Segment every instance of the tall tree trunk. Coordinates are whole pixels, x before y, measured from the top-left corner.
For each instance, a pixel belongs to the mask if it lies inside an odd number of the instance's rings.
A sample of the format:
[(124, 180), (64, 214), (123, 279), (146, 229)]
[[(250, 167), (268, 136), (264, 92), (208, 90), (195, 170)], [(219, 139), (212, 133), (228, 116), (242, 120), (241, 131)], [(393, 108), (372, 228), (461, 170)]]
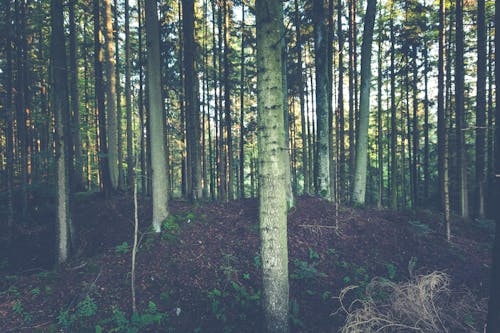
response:
[(288, 300), (289, 294), (288, 269), (287, 230), (286, 168), (288, 168), (285, 154), (287, 145), (283, 132), (284, 125), (283, 121), (282, 68), (281, 34), (275, 32), (282, 31), (282, 10), (280, 1), (274, 0), (257, 0), (256, 5), (257, 35), (257, 68), (259, 132), (259, 172), (260, 176), (259, 193), (260, 203), (259, 214), (260, 218), (261, 252), (263, 267), (263, 305), (267, 332), (283, 333), (288, 332)]
[(106, 45), (105, 49), (106, 63), (106, 76), (107, 80), (106, 84), (107, 104), (108, 138), (108, 154), (110, 179), (113, 191), (117, 189), (119, 177), (118, 170), (118, 129), (116, 103), (116, 99), (115, 58), (114, 54), (115, 50), (113, 31), (113, 23), (111, 7), (111, 0), (104, 0), (103, 25)]
[[(6, 118), (6, 162), (7, 184), (7, 241), (9, 244), (12, 240), (12, 235), (15, 215), (14, 214), (14, 197), (13, 193), (14, 187), (14, 140), (13, 123), (14, 125), (12, 99), (13, 95), (12, 70), (12, 44), (13, 40), (12, 31), (12, 27), (9, 23), (7, 26), (6, 39), (6, 47), (5, 54), (6, 65), (5, 74), (6, 86), (5, 84), (6, 94), (5, 107), (7, 115)], [(6, 22), (11, 22), (11, 3), (8, 1), (6, 9)]]
[(395, 44), (396, 42), (394, 28), (394, 11), (393, 4), (391, 4), (390, 15), (391, 15), (390, 22), (390, 42), (391, 46), (390, 53), (390, 86), (391, 114), (390, 147), (391, 154), (390, 185), (391, 190), (390, 201), (390, 205), (391, 209), (396, 210), (398, 207), (398, 199), (397, 172), (397, 135), (396, 96), (396, 89), (395, 82), (396, 78), (395, 67)]
[(342, 28), (342, 0), (338, 0), (337, 14), (338, 52), (338, 71), (339, 75), (338, 82), (338, 101), (337, 110), (338, 114), (337, 119), (339, 131), (338, 136), (339, 147), (338, 148), (339, 154), (337, 163), (338, 165), (338, 175), (339, 183), (338, 185), (339, 197), (345, 196), (345, 188), (346, 184), (345, 175), (345, 129), (344, 106), (344, 95), (343, 91), (344, 87), (344, 61), (343, 63), (344, 55), (344, 34)]
[(100, 10), (99, 0), (93, 0), (94, 28), (94, 49), (95, 91), (95, 97), (96, 117), (98, 124), (99, 169), (101, 184), (101, 190), (103, 190), (107, 199), (110, 195), (111, 191), (111, 183), (108, 156), (106, 125), (104, 93), (103, 70), (103, 65), (102, 61), (103, 57), (103, 53), (101, 41)]
[(330, 166), (329, 145), (328, 102), (328, 76), (329, 70), (327, 67), (328, 63), (327, 58), (328, 54), (327, 49), (328, 36), (325, 21), (325, 10), (323, 1), (313, 1), (314, 33), (314, 41), (316, 89), (316, 104), (317, 126), (317, 152), (318, 178), (317, 176), (318, 187), (317, 191), (320, 196), (332, 202), (332, 193), (330, 193)]
[(378, 165), (378, 169), (377, 208), (381, 209), (383, 204), (382, 202), (384, 182), (383, 184), (383, 142), (382, 137), (384, 136), (383, 131), (382, 116), (383, 112), (382, 107), (382, 78), (383, 74), (382, 67), (382, 54), (383, 52), (382, 47), (383, 29), (382, 25), (382, 21), (379, 17), (378, 24), (378, 31), (379, 35), (378, 37), (377, 68), (378, 72), (377, 77), (377, 139)]
[(425, 95), (424, 100), (424, 161), (423, 165), (424, 179), (424, 196), (425, 204), (429, 203), (429, 189), (430, 181), (429, 158), (430, 153), (429, 140), (429, 108), (428, 85), (428, 78), (429, 66), (427, 44), (427, 39), (425, 36), (424, 41), (423, 53), (424, 61), (424, 91)]
[(240, 187), (239, 185), (240, 198), (245, 198), (245, 185), (244, 178), (245, 174), (244, 170), (245, 164), (245, 153), (244, 148), (245, 134), (244, 113), (244, 109), (245, 75), (245, 37), (244, 33), (245, 23), (245, 4), (246, 3), (242, 2), (242, 8), (241, 37), (241, 45), (240, 68), (240, 140), (239, 145), (240, 143), (239, 151), (240, 149), (239, 158), (239, 175)]
[(56, 139), (56, 175), (57, 193), (56, 197), (57, 217), (57, 264), (63, 264), (68, 259), (70, 248), (70, 229), (71, 220), (69, 207), (69, 173), (67, 153), (70, 148), (65, 141), (66, 136), (69, 132), (69, 128), (65, 126), (70, 112), (68, 99), (67, 82), (66, 59), (65, 39), (64, 32), (63, 5), (62, 0), (51, 0), (51, 27), (52, 31), (51, 40), (51, 62), (53, 74), (53, 84), (54, 102), (53, 106), (55, 119)]
[(467, 170), (466, 151), (464, 130), (466, 126), (465, 116), (464, 101), (464, 42), (463, 19), (463, 0), (456, 0), (456, 41), (455, 86), (455, 90), (457, 141), (457, 161), (458, 177), (460, 201), (460, 211), (463, 218), (469, 218), (467, 176)]
[[(142, 38), (143, 24), (143, 18), (142, 20), (143, 12), (141, 4), (143, 0), (138, 0), (137, 2), (138, 28), (137, 26), (138, 34), (138, 42), (139, 46), (138, 50), (139, 82), (139, 99), (138, 103), (139, 115), (140, 151), (141, 181), (141, 191), (144, 196), (147, 192), (147, 185), (148, 183), (146, 175), (146, 153), (145, 132), (144, 128), (145, 124), (144, 109), (144, 98), (143, 69), (143, 52), (142, 54), (143, 46)], [(182, 92), (180, 95), (182, 96)]]
[(413, 103), (412, 126), (411, 125), (412, 133), (412, 160), (411, 164), (412, 184), (412, 208), (415, 209), (418, 207), (419, 203), (418, 191), (419, 181), (419, 167), (418, 169), (419, 161), (418, 155), (419, 149), (419, 136), (418, 119), (417, 115), (418, 111), (418, 77), (417, 54), (417, 46), (413, 44), (412, 53), (413, 70), (412, 83), (412, 88), (413, 94), (412, 99)]
[(134, 178), (134, 169), (133, 144), (132, 121), (132, 103), (131, 80), (131, 57), (130, 34), (130, 13), (129, 0), (125, 0), (124, 6), (125, 16), (125, 89), (126, 111), (126, 120), (127, 154), (127, 185), (129, 189), (133, 187), (132, 181)]
[(445, 0), (440, 0), (439, 19), (439, 47), (438, 70), (438, 149), (438, 163), (439, 185), (439, 191), (441, 194), (441, 207), (446, 227), (446, 231), (447, 241), (451, 240), (450, 210), (449, 205), (448, 154), (448, 140), (445, 105), (445, 82), (446, 46), (446, 34), (445, 30), (446, 24)]
[(307, 140), (306, 116), (305, 113), (304, 84), (302, 54), (301, 22), (299, 9), (298, 0), (294, 0), (295, 18), (296, 43), (297, 57), (297, 71), (298, 75), (297, 80), (300, 105), (301, 125), (302, 154), (302, 170), (304, 181), (304, 194), (310, 194), (310, 184), (308, 163)]
[(485, 152), (486, 146), (486, 83), (487, 67), (486, 63), (487, 57), (486, 53), (487, 49), (486, 45), (487, 41), (485, 11), (485, 0), (478, 0), (477, 43), (478, 52), (477, 67), (477, 84), (476, 107), (476, 180), (477, 184), (476, 193), (476, 205), (477, 216), (484, 218), (486, 213), (485, 208), (486, 168), (486, 154)]
[(201, 199), (202, 196), (201, 173), (200, 136), (200, 113), (196, 87), (198, 86), (195, 64), (194, 16), (194, 0), (183, 0), (183, 21), (184, 43), (184, 64), (185, 74), (184, 87), (186, 106), (185, 105), (186, 115), (186, 124), (187, 152), (188, 170), (190, 182), (188, 185), (188, 197), (194, 201)]
[(72, 169), (73, 172), (71, 184), (74, 191), (83, 191), (83, 170), (82, 153), (80, 131), (80, 111), (79, 109), (80, 105), (79, 101), (78, 80), (77, 51), (77, 41), (75, 15), (75, 8), (76, 0), (71, 0), (69, 3), (69, 25), (70, 37), (69, 41), (70, 75), (71, 102), (72, 122), (72, 126), (71, 130), (73, 139), (72, 138), (74, 153), (74, 166)]
[(234, 199), (234, 187), (233, 180), (234, 179), (233, 162), (232, 127), (231, 105), (230, 86), (230, 68), (229, 55), (230, 51), (229, 34), (230, 34), (229, 27), (230, 22), (229, 11), (229, 5), (227, 0), (223, 0), (224, 12), (224, 55), (223, 53), (224, 61), (224, 100), (225, 120), (227, 151), (227, 164), (226, 162), (228, 176), (227, 181), (228, 188), (227, 199)]
[(349, 85), (348, 89), (349, 93), (349, 112), (348, 116), (349, 128), (348, 138), (349, 144), (349, 192), (351, 192), (353, 188), (355, 169), (355, 136), (356, 130), (355, 126), (356, 122), (355, 115), (356, 115), (355, 94), (355, 86), (356, 64), (356, 48), (355, 39), (357, 38), (356, 29), (356, 0), (348, 0), (349, 11), (348, 18), (348, 30), (349, 38), (348, 36), (349, 52), (349, 71), (348, 75), (349, 79)]
[(365, 201), (367, 168), (368, 150), (368, 131), (369, 125), (370, 103), (371, 71), (371, 53), (374, 25), (376, 10), (376, 0), (368, 0), (365, 16), (363, 36), (363, 42), (361, 50), (361, 84), (360, 109), (359, 128), (357, 129), (356, 152), (356, 161), (354, 182), (353, 191), (353, 201), (355, 204), (364, 205)]
[(160, 68), (160, 50), (159, 45), (160, 39), (156, 0), (146, 0), (145, 5), (147, 53), (148, 96), (149, 102), (149, 118), (150, 134), (149, 138), (151, 147), (152, 183), (153, 217), (152, 223), (154, 231), (158, 233), (161, 231), (161, 225), (168, 216), (168, 186), (166, 158), (164, 139), (164, 129), (161, 86), (161, 77), (160, 72), (156, 69)]
[(114, 15), (114, 31), (113, 35), (115, 43), (115, 60), (116, 64), (115, 69), (115, 74), (116, 105), (117, 125), (117, 151), (118, 183), (118, 187), (121, 191), (125, 189), (125, 176), (123, 172), (122, 161), (123, 163), (123, 151), (122, 147), (123, 145), (122, 120), (122, 108), (121, 101), (122, 103), (121, 91), (121, 73), (120, 52), (119, 37), (120, 29), (118, 23), (119, 17), (118, 4), (118, 0), (114, 0), (113, 17)]

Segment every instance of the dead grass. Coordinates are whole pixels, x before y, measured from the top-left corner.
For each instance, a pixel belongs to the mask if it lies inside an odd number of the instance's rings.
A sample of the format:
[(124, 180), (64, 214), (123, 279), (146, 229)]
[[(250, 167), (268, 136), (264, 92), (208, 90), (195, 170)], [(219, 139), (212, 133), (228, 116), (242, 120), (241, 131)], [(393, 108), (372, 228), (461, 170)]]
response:
[(459, 292), (450, 290), (450, 277), (444, 272), (434, 272), (426, 275), (417, 276), (406, 282), (397, 283), (381, 278), (375, 278), (367, 285), (364, 297), (355, 300), (347, 307), (344, 302), (348, 292), (358, 287), (353, 286), (343, 289), (338, 298), (340, 302), (340, 310), (344, 311), (346, 315), (345, 325), (339, 331), (343, 333), (408, 332), (437, 333), (460, 332), (482, 332), (481, 323), (477, 322), (484, 317), (485, 311), (484, 302), (479, 302), (475, 300), (471, 293), (463, 291)]

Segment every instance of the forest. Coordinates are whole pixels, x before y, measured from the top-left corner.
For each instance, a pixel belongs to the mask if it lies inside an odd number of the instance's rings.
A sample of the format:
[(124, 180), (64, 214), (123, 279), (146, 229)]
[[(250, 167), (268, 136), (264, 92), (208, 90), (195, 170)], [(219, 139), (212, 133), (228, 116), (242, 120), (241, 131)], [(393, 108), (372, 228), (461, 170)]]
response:
[(0, 332), (329, 332), (358, 333), (422, 332), (427, 333), (500, 332), (500, 143), (497, 50), (496, 26), (499, 5), (492, 0), (1, 0), (0, 9)]

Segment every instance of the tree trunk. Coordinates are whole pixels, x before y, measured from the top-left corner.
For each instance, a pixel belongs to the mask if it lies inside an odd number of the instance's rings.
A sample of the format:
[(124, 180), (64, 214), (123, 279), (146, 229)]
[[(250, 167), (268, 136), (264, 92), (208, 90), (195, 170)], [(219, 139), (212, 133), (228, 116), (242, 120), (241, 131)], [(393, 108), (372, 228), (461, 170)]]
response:
[(69, 41), (70, 75), (71, 102), (72, 122), (72, 126), (71, 130), (73, 139), (72, 140), (74, 148), (74, 166), (72, 170), (74, 173), (71, 178), (72, 179), (71, 183), (74, 191), (83, 191), (82, 153), (80, 131), (80, 121), (78, 81), (77, 51), (77, 41), (75, 15), (75, 6), (76, 0), (71, 0), (69, 3), (69, 25), (70, 37)]
[(365, 18), (365, 22), (363, 34), (363, 42), (361, 52), (361, 82), (360, 113), (358, 133), (356, 143), (356, 161), (354, 182), (353, 191), (353, 203), (360, 205), (364, 205), (365, 201), (368, 151), (368, 131), (369, 125), (370, 103), (371, 69), (371, 51), (372, 45), (374, 24), (376, 11), (376, 0), (368, 0)]
[(245, 198), (245, 184), (244, 179), (245, 174), (244, 170), (245, 164), (245, 155), (244, 146), (245, 134), (244, 113), (245, 107), (244, 109), (245, 75), (245, 38), (244, 34), (245, 22), (245, 4), (246, 3), (242, 2), (242, 12), (241, 35), (241, 45), (240, 68), (240, 140), (240, 144), (239, 151), (240, 149), (239, 160), (239, 175), (240, 187), (239, 185), (240, 198)]
[(382, 201), (384, 184), (383, 181), (383, 141), (382, 139), (384, 135), (383, 133), (382, 114), (383, 113), (382, 106), (382, 78), (383, 74), (382, 67), (382, 41), (383, 35), (382, 19), (379, 19), (378, 24), (378, 46), (377, 61), (378, 65), (377, 84), (377, 140), (378, 164), (378, 169), (377, 208), (381, 209), (383, 205)]
[(104, 0), (104, 10), (103, 14), (104, 22), (103, 21), (105, 39), (106, 45), (105, 49), (106, 63), (106, 76), (107, 80), (106, 84), (107, 104), (108, 136), (108, 151), (109, 169), (111, 185), (113, 190), (117, 190), (118, 184), (118, 129), (116, 103), (115, 60), (114, 51), (115, 53), (111, 4), (111, 0)]
[(396, 96), (396, 91), (395, 82), (396, 78), (395, 67), (395, 42), (396, 44), (394, 28), (394, 11), (393, 4), (391, 4), (390, 33), (390, 42), (391, 46), (390, 53), (390, 87), (391, 113), (390, 148), (391, 153), (390, 186), (391, 190), (390, 201), (390, 206), (392, 210), (397, 210), (398, 206), (398, 201), (397, 170), (397, 135)]
[(429, 191), (430, 179), (429, 160), (430, 151), (429, 142), (429, 108), (428, 85), (428, 75), (429, 69), (427, 43), (427, 39), (424, 39), (423, 55), (424, 59), (424, 91), (425, 95), (424, 100), (424, 161), (423, 165), (424, 179), (424, 203), (427, 204), (429, 203)]
[(266, 332), (288, 333), (288, 301), (289, 295), (288, 270), (287, 229), (286, 169), (286, 144), (283, 130), (284, 126), (283, 119), (282, 65), (281, 36), (277, 31), (282, 31), (282, 10), (280, 1), (274, 0), (257, 0), (256, 5), (257, 35), (257, 58), (258, 92), (257, 90), (259, 125), (259, 182), (261, 251), (263, 270), (263, 303)]
[(63, 5), (62, 0), (51, 0), (51, 27), (52, 31), (51, 40), (51, 62), (53, 74), (53, 84), (54, 102), (53, 107), (55, 119), (56, 157), (56, 180), (57, 192), (56, 196), (57, 222), (57, 264), (63, 264), (68, 259), (70, 248), (70, 226), (71, 222), (69, 206), (69, 173), (67, 153), (70, 148), (65, 141), (69, 129), (65, 127), (66, 123), (65, 118), (69, 117), (70, 112), (68, 99), (67, 84), (66, 58), (65, 39), (64, 32)]
[(477, 84), (476, 107), (476, 180), (477, 184), (476, 193), (476, 210), (478, 218), (485, 218), (486, 213), (485, 208), (486, 168), (486, 155), (485, 151), (486, 147), (486, 85), (487, 66), (486, 63), (487, 57), (486, 53), (487, 49), (486, 45), (487, 41), (485, 13), (485, 0), (478, 0), (477, 43), (478, 52), (477, 67)]
[(117, 156), (118, 178), (118, 187), (121, 191), (125, 189), (125, 176), (123, 172), (122, 161), (123, 163), (123, 151), (122, 147), (123, 145), (122, 120), (122, 107), (121, 103), (122, 99), (121, 94), (121, 75), (120, 70), (121, 66), (120, 62), (119, 41), (119, 37), (120, 29), (118, 25), (119, 16), (118, 7), (118, 0), (114, 0), (113, 17), (114, 15), (114, 32), (113, 34), (115, 46), (115, 60), (116, 64), (115, 69), (115, 74), (116, 105), (117, 125)]
[(187, 159), (188, 163), (188, 170), (190, 183), (188, 185), (188, 197), (194, 201), (201, 199), (202, 195), (201, 176), (200, 134), (200, 114), (197, 93), (198, 79), (196, 74), (195, 61), (194, 19), (194, 0), (183, 0), (183, 21), (184, 43), (184, 60), (185, 78), (184, 83), (186, 119)]
[(338, 114), (337, 118), (339, 131), (338, 136), (339, 147), (338, 148), (339, 154), (337, 162), (338, 166), (338, 175), (339, 183), (338, 185), (339, 197), (345, 197), (345, 189), (346, 183), (345, 174), (345, 129), (344, 106), (344, 95), (343, 91), (344, 87), (344, 65), (343, 61), (344, 57), (344, 34), (342, 28), (342, 0), (339, 0), (337, 9), (338, 49), (338, 71), (339, 75), (338, 82), (338, 101), (337, 110)]
[(99, 158), (99, 168), (101, 184), (101, 190), (104, 191), (106, 199), (110, 196), (111, 190), (111, 183), (108, 156), (106, 126), (106, 119), (104, 111), (104, 107), (105, 103), (104, 99), (103, 64), (102, 65), (103, 54), (101, 40), (100, 13), (99, 0), (93, 0), (94, 28), (94, 59), (95, 81), (96, 117), (98, 124), (98, 136)]
[(445, 105), (445, 97), (444, 93), (445, 85), (446, 43), (446, 38), (445, 29), (446, 23), (445, 0), (440, 0), (439, 21), (439, 47), (438, 70), (438, 149), (438, 163), (439, 185), (439, 191), (441, 194), (441, 207), (446, 227), (446, 232), (447, 240), (451, 241), (451, 230), (450, 220), (449, 197), (448, 168), (448, 140)]
[(233, 178), (234, 180), (233, 162), (232, 128), (231, 104), (230, 91), (230, 69), (229, 56), (230, 50), (229, 37), (229, 6), (227, 0), (223, 0), (224, 12), (224, 55), (223, 53), (224, 61), (224, 100), (225, 122), (226, 133), (227, 151), (227, 156), (226, 154), (227, 161), (226, 165), (228, 178), (227, 179), (227, 186), (228, 190), (226, 199), (234, 199)]
[(126, 178), (129, 189), (133, 187), (132, 181), (134, 178), (134, 170), (133, 143), (132, 120), (132, 103), (131, 80), (131, 57), (130, 34), (130, 13), (129, 0), (125, 0), (125, 9), (124, 7), (125, 15), (125, 88), (126, 110), (126, 120), (127, 154), (127, 176)]
[(325, 21), (325, 9), (322, 1), (313, 1), (314, 33), (314, 43), (316, 82), (316, 105), (317, 127), (317, 157), (318, 173), (317, 180), (318, 186), (317, 191), (320, 196), (328, 201), (332, 201), (332, 197), (330, 191), (330, 166), (329, 145), (328, 102), (328, 74), (329, 72), (327, 58), (328, 54), (327, 49), (328, 36)]
[(168, 216), (168, 186), (166, 156), (164, 142), (164, 130), (162, 102), (161, 83), (160, 69), (159, 27), (157, 13), (157, 5), (156, 0), (145, 0), (147, 55), (148, 93), (149, 105), (149, 116), (151, 156), (152, 172), (152, 186), (153, 218), (152, 223), (154, 231), (158, 233), (161, 231), (161, 225)]
[(464, 130), (466, 126), (464, 104), (464, 42), (463, 19), (463, 0), (456, 0), (456, 42), (455, 85), (456, 120), (457, 150), (457, 160), (458, 178), (460, 201), (460, 210), (462, 218), (469, 218), (467, 179), (467, 168), (466, 151)]

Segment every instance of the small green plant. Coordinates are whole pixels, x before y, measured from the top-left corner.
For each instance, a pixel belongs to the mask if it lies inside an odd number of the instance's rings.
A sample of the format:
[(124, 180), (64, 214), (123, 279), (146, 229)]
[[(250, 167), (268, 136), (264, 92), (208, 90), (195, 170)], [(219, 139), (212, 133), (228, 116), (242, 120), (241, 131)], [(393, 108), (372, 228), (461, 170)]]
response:
[(394, 280), (396, 276), (397, 271), (397, 267), (392, 263), (388, 263), (385, 265), (387, 270), (387, 275), (390, 280)]
[(7, 290), (3, 291), (0, 292), (0, 296), (7, 295), (12, 296), (16, 298), (20, 297), (20, 293), (17, 288), (18, 287), (12, 286), (10, 286)]
[(215, 288), (215, 289), (212, 290), (208, 292), (208, 297), (210, 301), (212, 314), (214, 315), (216, 319), (224, 323), (227, 322), (226, 311), (225, 307), (224, 306), (221, 301), (223, 298), (227, 297), (227, 293), (219, 290)]
[(23, 320), (25, 323), (29, 323), (31, 322), (33, 318), (31, 314), (24, 309), (21, 301), (18, 300), (13, 304), (12, 309), (15, 314), (23, 318)]
[(411, 277), (412, 276), (414, 275), (415, 268), (417, 264), (417, 257), (413, 256), (412, 256), (408, 263), (408, 271)]
[(299, 306), (297, 301), (296, 300), (292, 300), (290, 304), (290, 310), (289, 315), (290, 321), (292, 324), (293, 325), (300, 328), (305, 328), (305, 327), (304, 323), (300, 320), (298, 316), (299, 312)]
[(320, 258), (319, 254), (312, 249), (310, 248), (308, 248), (309, 259), (312, 260), (316, 260), (320, 259)]
[(236, 293), (235, 292), (235, 297), (237, 301), (240, 305), (245, 306), (252, 302), (258, 302), (260, 299), (260, 291), (255, 292), (251, 289), (247, 290), (245, 286), (233, 281), (232, 282), (232, 286)]
[(31, 293), (33, 295), (40, 295), (41, 291), (40, 288), (37, 287), (33, 289), (32, 288)]
[(293, 261), (294, 265), (294, 270), (292, 274), (290, 274), (290, 278), (298, 280), (307, 280), (324, 277), (327, 275), (317, 269), (315, 263), (311, 264), (305, 261), (301, 260), (295, 258)]
[(262, 263), (261, 258), (259, 254), (256, 254), (253, 258), (253, 264), (256, 269), (260, 269), (262, 267)]
[(126, 254), (130, 251), (130, 247), (128, 243), (128, 242), (125, 241), (121, 244), (116, 246), (115, 249), (115, 253), (122, 254)]
[(109, 331), (110, 333), (114, 332), (137, 333), (142, 332), (153, 326), (161, 326), (164, 322), (168, 320), (168, 315), (165, 313), (159, 312), (155, 303), (149, 300), (147, 309), (142, 313), (134, 313), (129, 320), (124, 312), (117, 308), (113, 309), (113, 316), (104, 322), (111, 322), (114, 327)]
[(44, 291), (46, 295), (51, 295), (52, 293), (52, 288), (49, 286), (45, 286)]
[(64, 329), (69, 331), (72, 329), (78, 330), (79, 329), (89, 329), (89, 318), (93, 317), (97, 312), (97, 305), (93, 299), (88, 295), (76, 305), (76, 309), (72, 312), (68, 309), (61, 310), (57, 318), (58, 325)]
[(180, 228), (178, 220), (179, 222), (179, 217), (175, 215), (170, 215), (162, 224), (162, 239), (165, 240), (172, 241), (176, 239)]

